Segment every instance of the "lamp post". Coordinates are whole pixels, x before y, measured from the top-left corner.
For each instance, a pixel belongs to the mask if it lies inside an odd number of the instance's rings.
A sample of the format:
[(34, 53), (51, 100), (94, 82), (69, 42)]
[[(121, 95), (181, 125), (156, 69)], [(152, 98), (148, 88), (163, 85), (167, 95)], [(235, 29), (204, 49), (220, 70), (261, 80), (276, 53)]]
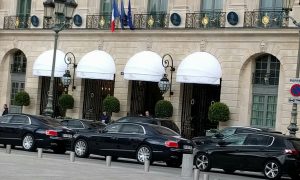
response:
[[(297, 104), (295, 103), (293, 103), (291, 114), (291, 118), (290, 123), (287, 129), (289, 130), (289, 134), (293, 136), (297, 135), (296, 134), (296, 130), (297, 132), (299, 129), (297, 126)], [(295, 0), (283, 0), (283, 6), (282, 6), (285, 13), (284, 15), (287, 22), (288, 22), (289, 17), (297, 27), (300, 27), (300, 24), (292, 17), (288, 15), (290, 10), (291, 12), (293, 7), (294, 3)], [(299, 78), (300, 58), (300, 36), (299, 34), (299, 39), (298, 54), (297, 59), (296, 74), (296, 78)], [(300, 32), (299, 33), (300, 35)]]
[(71, 83), (71, 75), (69, 69), (69, 65), (72, 64), (73, 64), (73, 82), (72, 91), (77, 88), (76, 87), (74, 84), (75, 70), (77, 66), (75, 56), (72, 52), (68, 52), (68, 54), (67, 52), (64, 58), (65, 62), (68, 66), (67, 69), (61, 79), (65, 89), (65, 93), (67, 94), (68, 92), (68, 88)]
[[(175, 70), (175, 67), (173, 65), (173, 59), (171, 55), (169, 54), (165, 54), (162, 58), (162, 65), (165, 69), (165, 72), (167, 68), (170, 68), (171, 76), (170, 81), (168, 80), (166, 72), (158, 83), (159, 88), (162, 94), (166, 93), (170, 88), (170, 92), (169, 96), (173, 95), (172, 86), (172, 75)], [(170, 62), (171, 60), (171, 64), (170, 66)]]
[(58, 35), (61, 30), (70, 25), (71, 20), (73, 16), (74, 11), (78, 4), (73, 0), (53, 0), (47, 0), (43, 2), (44, 8), (44, 17), (47, 19), (51, 19), (53, 23), (53, 25), (52, 29), (55, 33), (54, 46), (53, 59), (52, 63), (51, 76), (49, 91), (47, 103), (45, 110), (44, 108), (44, 113), (47, 117), (48, 116), (52, 117), (53, 113), (53, 100), (54, 86), (53, 88), (54, 83), (54, 79), (55, 65), (56, 57), (57, 45)]

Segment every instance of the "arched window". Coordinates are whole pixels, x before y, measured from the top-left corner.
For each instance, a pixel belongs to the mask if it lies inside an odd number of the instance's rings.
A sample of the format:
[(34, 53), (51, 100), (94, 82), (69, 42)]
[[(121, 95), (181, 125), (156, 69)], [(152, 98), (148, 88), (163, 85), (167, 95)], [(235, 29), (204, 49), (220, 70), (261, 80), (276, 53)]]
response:
[(277, 58), (271, 55), (265, 55), (258, 57), (255, 61), (255, 70), (253, 74), (252, 104), (251, 126), (255, 126), (262, 127), (273, 128), (275, 127), (276, 119), (277, 98), (278, 92), (279, 77), (280, 67), (280, 63)]

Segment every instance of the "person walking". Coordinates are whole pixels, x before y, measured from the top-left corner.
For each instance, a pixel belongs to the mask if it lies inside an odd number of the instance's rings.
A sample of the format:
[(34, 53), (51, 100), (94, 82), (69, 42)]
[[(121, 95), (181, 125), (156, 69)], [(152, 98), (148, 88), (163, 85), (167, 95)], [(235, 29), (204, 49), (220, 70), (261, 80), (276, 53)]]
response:
[(3, 109), (4, 107), (4, 112), (3, 110), (2, 116), (8, 114), (8, 108), (7, 104), (4, 104)]
[(109, 122), (109, 117), (105, 111), (104, 111), (100, 117), (100, 121), (103, 123), (108, 124)]

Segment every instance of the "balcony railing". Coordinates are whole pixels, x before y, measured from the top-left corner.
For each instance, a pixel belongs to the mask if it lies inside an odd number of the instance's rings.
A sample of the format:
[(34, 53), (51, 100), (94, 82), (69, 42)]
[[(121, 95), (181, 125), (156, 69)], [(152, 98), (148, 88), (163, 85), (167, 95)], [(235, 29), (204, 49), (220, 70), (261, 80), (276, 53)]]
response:
[(271, 11), (267, 10), (262, 11), (258, 10), (256, 11), (246, 11), (244, 15), (244, 27), (263, 28), (278, 28), (287, 27), (288, 25), (288, 20), (282, 17), (284, 17), (284, 11), (279, 10), (277, 11)]
[(134, 17), (134, 27), (137, 29), (161, 29), (168, 28), (169, 26), (169, 14), (163, 13), (158, 13), (152, 14), (135, 14)]
[(226, 18), (225, 17), (226, 13), (225, 12), (221, 12), (209, 11), (208, 12), (192, 13), (187, 13), (186, 16), (186, 23), (185, 27), (188, 28), (197, 28), (195, 29), (202, 28), (221, 28), (225, 27)]
[[(105, 30), (110, 29), (111, 25), (111, 14), (103, 14), (99, 15), (87, 15), (86, 24), (86, 28), (89, 29), (101, 29)], [(117, 22), (116, 25), (118, 24)]]
[(66, 27), (65, 25), (64, 29), (68, 29), (72, 28), (73, 21), (72, 19), (67, 21), (66, 19), (67, 22), (62, 22), (65, 20), (59, 20), (58, 18), (55, 23), (54, 20), (53, 18), (48, 18), (44, 17), (43, 20), (43, 29), (49, 29), (53, 28), (54, 24), (54, 23), (57, 24), (61, 24), (66, 23)]
[(25, 73), (26, 71), (26, 63), (25, 65), (23, 64), (24, 65), (16, 64), (11, 64), (11, 67), (10, 72), (13, 73)]
[(29, 28), (31, 23), (30, 18), (30, 16), (5, 16), (4, 19), (4, 25), (3, 29), (24, 29)]

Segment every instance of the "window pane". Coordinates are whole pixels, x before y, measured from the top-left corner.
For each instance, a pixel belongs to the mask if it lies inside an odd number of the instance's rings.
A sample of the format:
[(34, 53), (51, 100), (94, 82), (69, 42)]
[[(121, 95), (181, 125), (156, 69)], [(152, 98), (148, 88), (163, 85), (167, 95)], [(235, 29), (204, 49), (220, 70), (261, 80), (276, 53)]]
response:
[(222, 11), (223, 9), (223, 0), (202, 0), (201, 9), (203, 11)]
[(80, 128), (82, 128), (80, 129), (84, 128), (81, 122), (76, 120), (69, 120), (68, 125), (68, 127), (73, 128), (78, 128), (76, 129)]
[(166, 0), (148, 0), (148, 13), (158, 13), (156, 12), (166, 13), (167, 11), (168, 1)]
[(233, 135), (223, 140), (226, 142), (230, 145), (243, 145), (245, 140), (247, 136), (247, 134), (235, 134), (237, 135)]

